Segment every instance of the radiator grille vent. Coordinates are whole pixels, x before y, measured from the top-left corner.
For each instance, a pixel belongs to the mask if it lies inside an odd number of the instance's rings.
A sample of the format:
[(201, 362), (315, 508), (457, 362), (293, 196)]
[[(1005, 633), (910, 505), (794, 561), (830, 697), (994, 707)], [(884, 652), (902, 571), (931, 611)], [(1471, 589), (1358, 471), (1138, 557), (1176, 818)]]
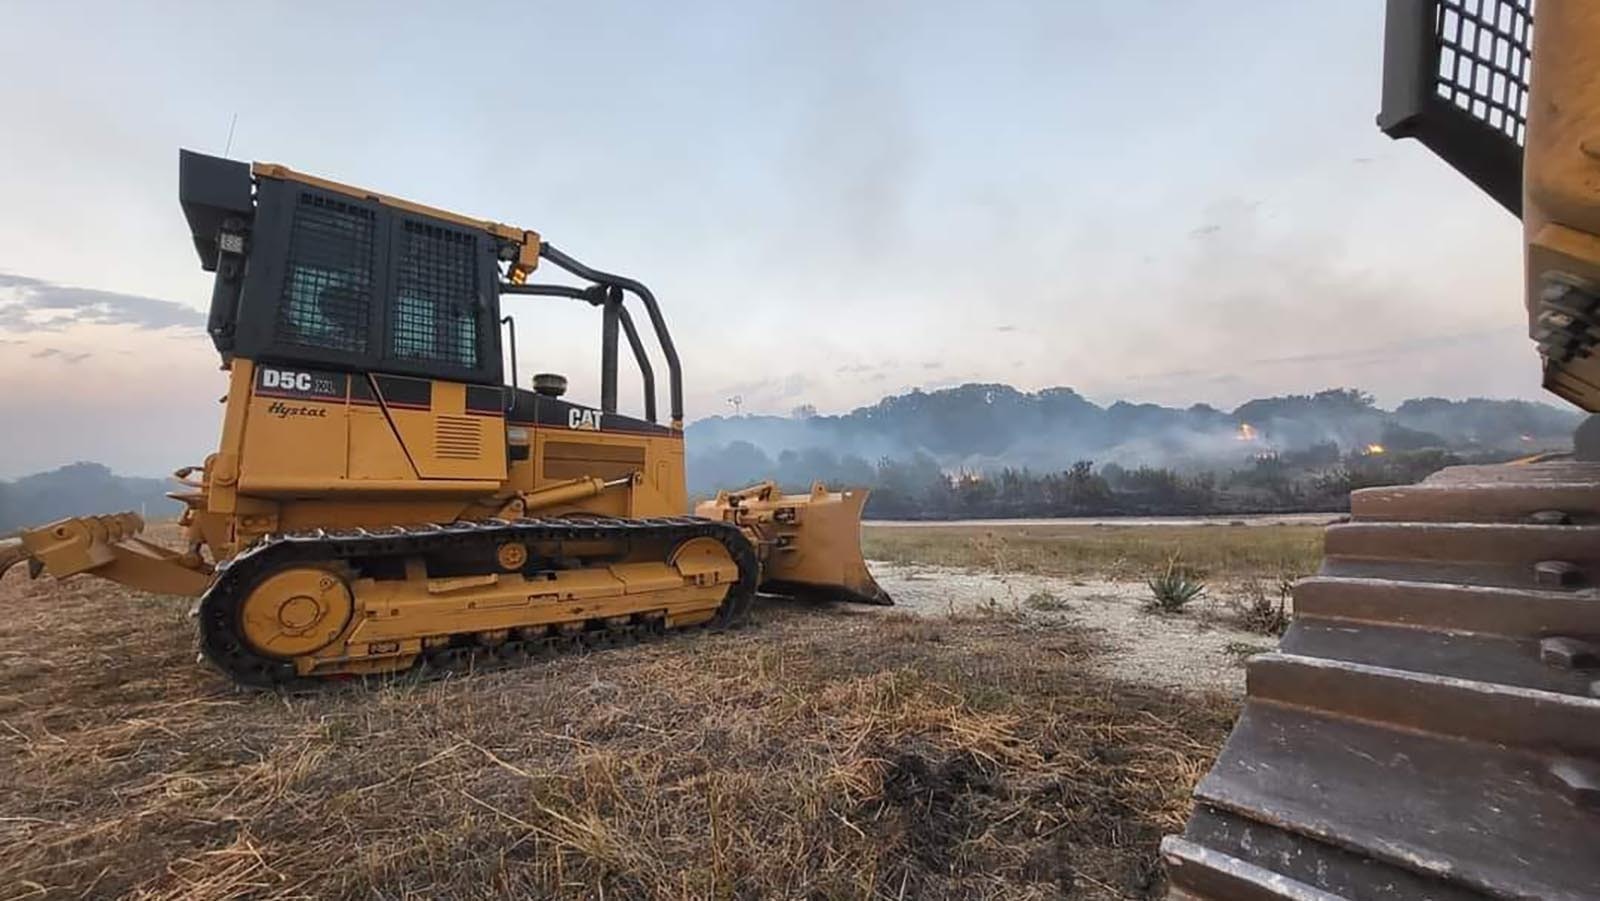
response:
[(437, 418), (435, 430), (435, 457), (447, 460), (478, 460), (482, 452), (482, 442), (481, 425), (478, 419), (470, 417), (441, 415)]

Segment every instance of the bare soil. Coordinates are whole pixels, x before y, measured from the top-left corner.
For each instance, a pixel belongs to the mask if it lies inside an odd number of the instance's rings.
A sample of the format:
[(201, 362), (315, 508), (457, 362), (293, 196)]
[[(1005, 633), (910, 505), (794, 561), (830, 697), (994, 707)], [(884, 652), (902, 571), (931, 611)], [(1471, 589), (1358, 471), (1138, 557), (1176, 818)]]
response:
[(1152, 592), (1143, 582), (997, 572), (918, 563), (871, 562), (877, 582), (896, 600), (896, 609), (924, 616), (984, 614), (1017, 617), (1021, 628), (1071, 626), (1093, 636), (1105, 652), (1092, 659), (1102, 673), (1121, 681), (1182, 690), (1207, 690), (1243, 694), (1245, 657), (1274, 648), (1277, 639), (1244, 628), (1240, 617), (1241, 587), (1217, 582), (1178, 615), (1155, 613), (1145, 608)]

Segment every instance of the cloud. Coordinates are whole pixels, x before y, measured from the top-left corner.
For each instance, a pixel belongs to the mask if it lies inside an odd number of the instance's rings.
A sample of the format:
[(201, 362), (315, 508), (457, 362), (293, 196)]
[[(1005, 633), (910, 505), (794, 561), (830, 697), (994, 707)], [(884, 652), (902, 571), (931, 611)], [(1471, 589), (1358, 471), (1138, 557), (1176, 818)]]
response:
[(1358, 347), (1280, 356), (1259, 357), (1237, 360), (1228, 371), (1191, 367), (1125, 375), (1120, 380), (1129, 383), (1150, 383), (1176, 381), (1188, 383), (1203, 381), (1211, 382), (1238, 381), (1236, 369), (1244, 368), (1319, 363), (1378, 363), (1402, 361), (1423, 352), (1454, 348), (1504, 337), (1504, 329), (1479, 329), (1434, 336)]
[(803, 398), (816, 389), (816, 382), (805, 373), (790, 373), (723, 385), (715, 390), (717, 394), (725, 396), (739, 395), (751, 409), (773, 408), (775, 404)]
[(1503, 337), (1505, 333), (1502, 328), (1476, 330), (1388, 343), (1356, 349), (1308, 353), (1286, 356), (1261, 358), (1250, 360), (1251, 364), (1265, 365), (1290, 363), (1379, 361), (1402, 358), (1419, 351), (1450, 347)]
[(45, 359), (56, 358), (69, 365), (78, 363), (92, 355), (88, 352), (68, 352), (52, 347), (47, 347), (34, 352), (30, 356), (35, 359)]
[(105, 325), (125, 325), (142, 330), (183, 329), (203, 329), (206, 318), (205, 314), (188, 306), (167, 300), (60, 284), (17, 274), (0, 272), (0, 329), (17, 333), (57, 331), (69, 323), (85, 323)]
[(1003, 333), (1009, 333), (1017, 331), (1017, 327), (1014, 325), (1003, 325), (996, 327), (995, 331)]

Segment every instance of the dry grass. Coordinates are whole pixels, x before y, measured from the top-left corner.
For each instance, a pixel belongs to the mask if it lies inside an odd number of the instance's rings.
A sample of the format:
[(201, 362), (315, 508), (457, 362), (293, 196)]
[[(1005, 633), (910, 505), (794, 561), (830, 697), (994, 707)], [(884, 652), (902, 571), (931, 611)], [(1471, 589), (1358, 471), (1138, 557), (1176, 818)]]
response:
[(1296, 579), (1287, 574), (1277, 579), (1270, 590), (1258, 580), (1247, 581), (1242, 587), (1242, 597), (1234, 599), (1235, 615), (1238, 624), (1246, 631), (1269, 636), (1281, 636), (1287, 631), (1293, 616), (1293, 590)]
[(730, 634), (700, 634), (461, 679), (339, 688), (303, 697), (238, 692), (196, 661), (185, 602), (116, 591), (91, 581), (29, 583), (14, 573), (0, 585), (0, 897), (230, 897), (961, 898), (1141, 898), (1156, 890), (1158, 836), (1183, 825), (1190, 787), (1209, 764), (1236, 709), (1234, 699), (1125, 688), (1092, 674), (1093, 637), (1061, 627), (997, 617), (925, 619), (776, 603), (760, 608), (754, 627)]
[(867, 523), (863, 544), (868, 558), (901, 563), (926, 563), (997, 571), (1141, 581), (1164, 568), (1169, 560), (1179, 556), (1196, 575), (1232, 578), (1277, 578), (1280, 574), (1316, 571), (1321, 559), (1323, 527), (1317, 525), (1199, 526), (1030, 525), (1024, 526), (882, 526)]

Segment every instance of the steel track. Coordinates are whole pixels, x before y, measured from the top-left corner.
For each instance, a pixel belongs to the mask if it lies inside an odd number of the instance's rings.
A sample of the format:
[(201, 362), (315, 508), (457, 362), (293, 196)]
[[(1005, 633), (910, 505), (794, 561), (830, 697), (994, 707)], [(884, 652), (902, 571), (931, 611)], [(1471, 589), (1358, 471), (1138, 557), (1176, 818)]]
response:
[[(201, 651), (205, 658), (243, 686), (301, 688), (324, 684), (329, 678), (300, 676), (292, 661), (260, 655), (243, 640), (240, 620), (243, 604), (255, 585), (279, 570), (298, 565), (348, 565), (352, 561), (489, 550), (505, 542), (542, 543), (656, 541), (671, 547), (693, 538), (710, 537), (723, 543), (740, 572), (712, 625), (735, 625), (745, 617), (756, 590), (760, 567), (753, 545), (735, 525), (698, 517), (684, 516), (637, 519), (583, 518), (552, 518), (494, 519), (371, 529), (328, 530), (319, 529), (268, 536), (217, 567), (217, 577), (197, 604)], [(612, 626), (601, 619), (585, 621), (585, 631), (530, 640), (511, 640), (492, 646), (477, 643), (473, 632), (458, 633), (449, 644), (426, 653), (421, 660), (425, 667), (443, 672), (492, 668), (567, 648), (615, 646), (665, 630), (663, 626), (641, 623)]]
[(1162, 845), (1174, 901), (1317, 901), (1521, 899), (1591, 899), (1600, 897), (1600, 508), (1600, 463), (1546, 462), (1449, 468), (1416, 485), (1365, 489), (1352, 495), (1352, 520), (1327, 529), (1323, 570), (1295, 587), (1295, 619), (1277, 651), (1250, 659), (1244, 708), (1214, 766), (1194, 790), (1195, 808), (1183, 836), (1169, 836)]

